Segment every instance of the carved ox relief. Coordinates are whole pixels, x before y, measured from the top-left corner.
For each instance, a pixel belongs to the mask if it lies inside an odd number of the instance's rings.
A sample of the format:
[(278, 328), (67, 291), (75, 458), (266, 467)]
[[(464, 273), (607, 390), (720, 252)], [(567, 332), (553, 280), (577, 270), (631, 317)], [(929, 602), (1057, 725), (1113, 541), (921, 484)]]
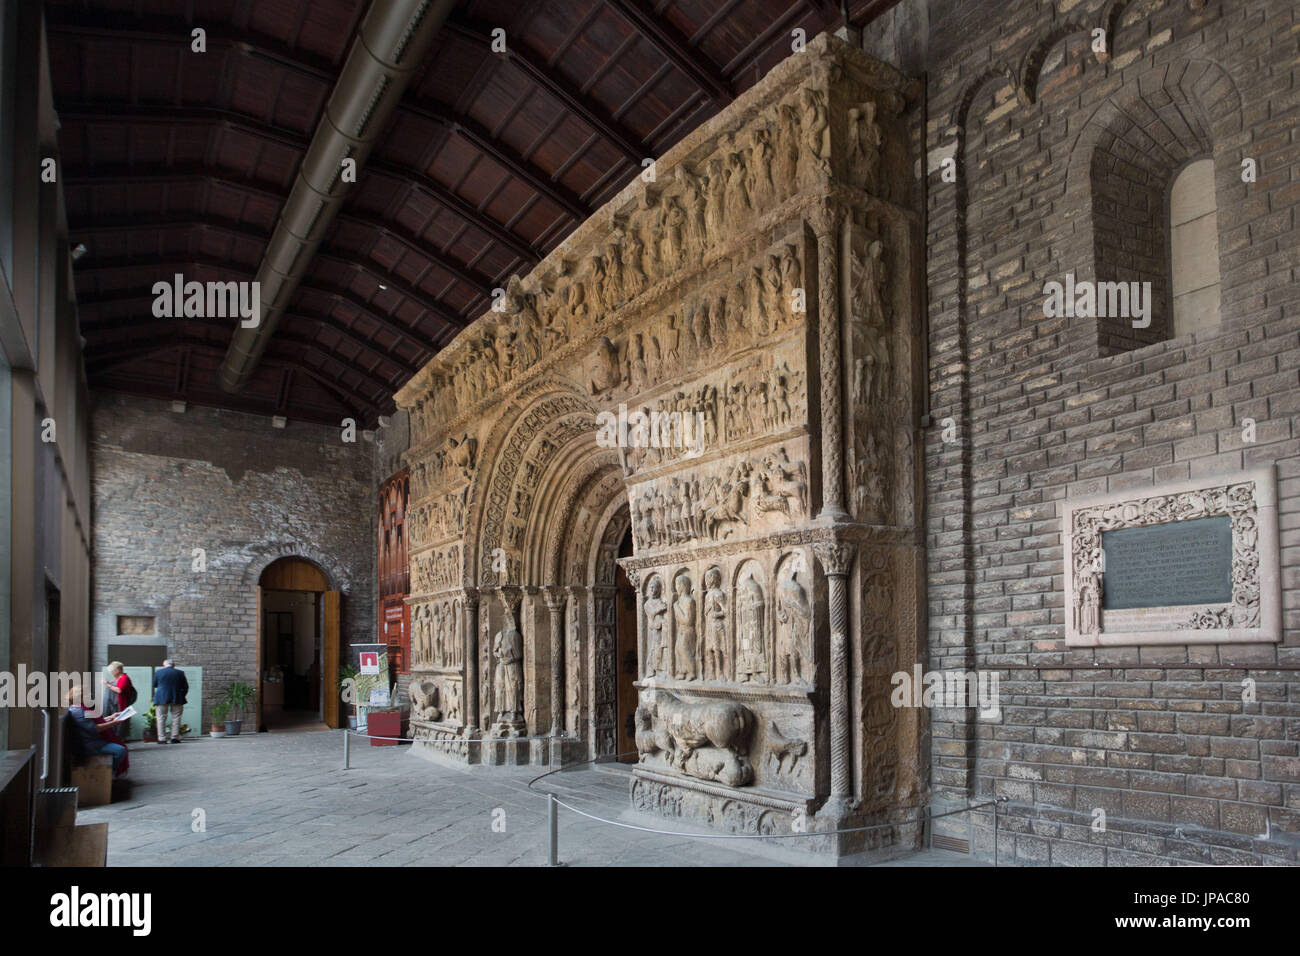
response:
[(658, 752), (674, 768), (685, 774), (737, 787), (752, 783), (754, 772), (748, 758), (749, 741), (754, 725), (754, 715), (742, 704), (727, 701), (687, 702), (670, 692), (661, 689), (643, 692), (643, 702), (636, 710), (636, 742), (642, 762)]

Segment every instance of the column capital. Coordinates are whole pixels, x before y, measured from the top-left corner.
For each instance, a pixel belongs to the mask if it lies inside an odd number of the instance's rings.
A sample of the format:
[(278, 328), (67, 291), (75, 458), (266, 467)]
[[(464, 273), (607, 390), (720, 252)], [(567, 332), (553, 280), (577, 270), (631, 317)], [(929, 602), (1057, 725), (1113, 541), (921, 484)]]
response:
[(850, 572), (856, 551), (856, 544), (849, 542), (837, 541), (814, 542), (813, 549), (816, 557), (827, 575), (847, 576)]
[(808, 212), (808, 220), (813, 230), (814, 234), (820, 238), (833, 236), (838, 233), (847, 215), (847, 208), (837, 203), (826, 201), (815, 206)]
[(516, 616), (523, 598), (523, 589), (517, 586), (502, 586), (495, 589), (506, 613), (510, 615), (512, 619)]
[(565, 605), (567, 598), (564, 586), (549, 585), (542, 588), (545, 602), (549, 610), (554, 614), (561, 612)]

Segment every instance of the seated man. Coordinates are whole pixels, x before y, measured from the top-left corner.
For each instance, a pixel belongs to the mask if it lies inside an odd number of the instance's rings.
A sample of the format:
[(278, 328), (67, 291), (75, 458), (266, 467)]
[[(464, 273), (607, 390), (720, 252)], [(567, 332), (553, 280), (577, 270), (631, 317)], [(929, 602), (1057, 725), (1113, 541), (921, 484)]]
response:
[(67, 696), (68, 716), (74, 724), (79, 737), (81, 752), (87, 755), (100, 754), (109, 754), (112, 758), (113, 775), (117, 777), (128, 754), (125, 745), (105, 740), (103, 734), (114, 732), (117, 725), (122, 722), (119, 718), (106, 718), (100, 724), (87, 715), (84, 705), (82, 690), (78, 685), (69, 689)]

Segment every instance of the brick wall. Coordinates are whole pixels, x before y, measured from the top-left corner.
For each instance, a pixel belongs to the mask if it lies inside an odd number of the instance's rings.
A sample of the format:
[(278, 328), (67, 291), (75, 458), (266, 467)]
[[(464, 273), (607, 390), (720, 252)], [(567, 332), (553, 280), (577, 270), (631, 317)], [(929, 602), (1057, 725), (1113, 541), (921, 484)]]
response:
[[(332, 586), (342, 591), (341, 645), (374, 639), (374, 448), (358, 434), (356, 443), (343, 443), (339, 429), (294, 422), (275, 430), (269, 418), (191, 406), (182, 414), (173, 413), (167, 403), (100, 393), (91, 420), (94, 516), (94, 665), (103, 666), (119, 614), (157, 615), (158, 630), (178, 664), (204, 667), (205, 726), (208, 704), (234, 680), (256, 682), (256, 587), (261, 571), (278, 556), (295, 555), (314, 561), (328, 574)], [(206, 572), (192, 571), (193, 548), (205, 549)]]
[[(931, 778), (937, 808), (1003, 796), (1000, 855), (1025, 863), (1296, 862), (1300, 835), (1300, 671), (1300, 618), (1300, 251), (1295, 222), (1300, 198), (1300, 14), (1291, 0), (1010, 3), (929, 3), (927, 152), (957, 157), (957, 182), (943, 182), (939, 162), (927, 163), (929, 326), (933, 427), (927, 442), (930, 668), (1002, 668), (1002, 719), (981, 721), (969, 710), (933, 712)], [(1061, 504), (1063, 499), (1251, 468), (1275, 463), (1279, 480), (1284, 636), (1282, 644), (1066, 649)], [(1096, 319), (1044, 318), (1042, 286), (1070, 272), (1085, 280), (1120, 268), (1154, 269), (1158, 254), (1149, 229), (1168, 176), (1207, 144), (1214, 157), (1222, 287), (1222, 325), (1191, 337), (1143, 343)], [(992, 853), (991, 816), (971, 814), (976, 852)], [(1089, 47), (1093, 26), (1108, 27), (1108, 62), (1100, 62)], [(1172, 323), (1164, 293), (1152, 326), (1163, 336)], [(1245, 156), (1259, 162), (1258, 182), (1240, 181)], [(1242, 679), (1256, 680), (1256, 703), (1242, 702)], [(1247, 417), (1258, 422), (1255, 442), (1242, 442)], [(1092, 828), (1097, 807), (1107, 812), (1105, 831)], [(947, 417), (956, 425), (955, 442), (942, 439)]]

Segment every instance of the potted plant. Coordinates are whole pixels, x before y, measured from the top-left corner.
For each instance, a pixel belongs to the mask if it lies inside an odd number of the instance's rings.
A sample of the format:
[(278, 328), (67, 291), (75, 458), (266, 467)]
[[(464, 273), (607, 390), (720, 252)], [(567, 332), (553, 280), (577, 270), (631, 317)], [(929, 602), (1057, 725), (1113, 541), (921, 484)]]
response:
[(223, 702), (227, 705), (230, 716), (224, 722), (226, 735), (238, 736), (241, 730), (242, 718), (246, 709), (255, 697), (255, 689), (245, 682), (236, 682), (228, 688)]
[(151, 704), (149, 708), (143, 715), (144, 725), (142, 729), (142, 742), (157, 742), (157, 717), (156, 706)]
[(218, 702), (211, 707), (211, 728), (210, 733), (213, 738), (220, 738), (225, 736), (224, 725), (225, 719), (229, 709), (229, 705), (224, 702)]

